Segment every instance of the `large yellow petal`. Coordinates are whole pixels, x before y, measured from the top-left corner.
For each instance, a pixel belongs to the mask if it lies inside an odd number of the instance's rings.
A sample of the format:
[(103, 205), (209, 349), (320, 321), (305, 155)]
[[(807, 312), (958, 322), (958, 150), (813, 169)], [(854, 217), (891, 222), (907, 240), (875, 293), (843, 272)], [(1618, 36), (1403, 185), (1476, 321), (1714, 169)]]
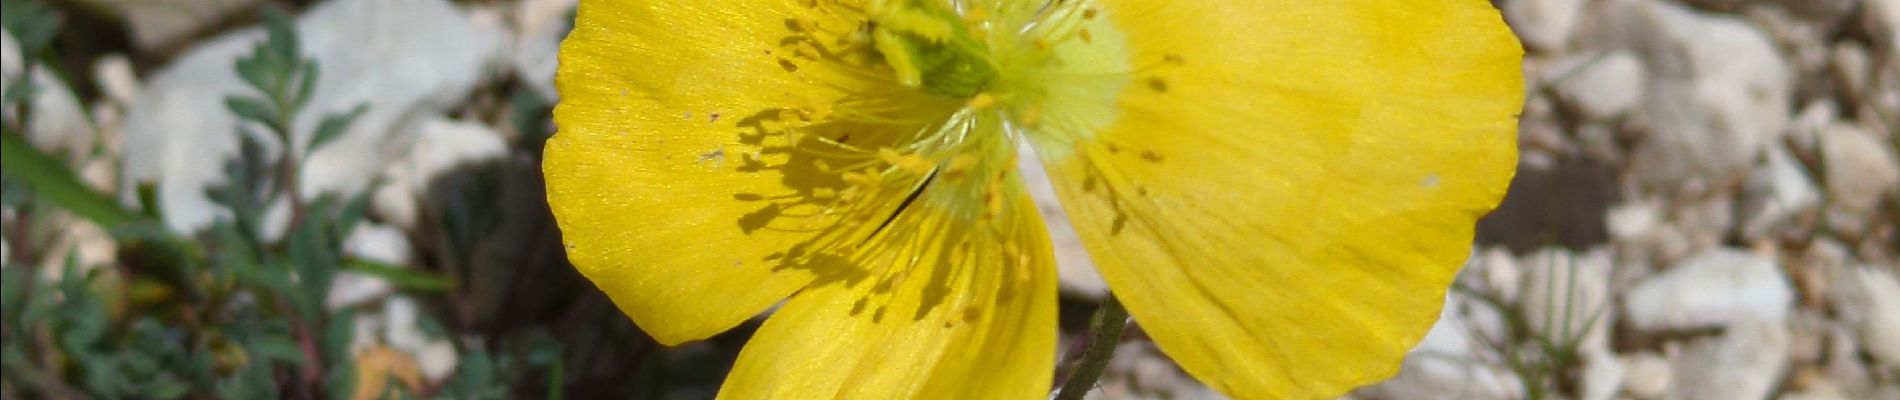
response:
[(721, 388), (721, 399), (1024, 399), (1045, 397), (1051, 381), (1056, 333), (1056, 283), (1049, 242), (1030, 202), (1010, 175), (1009, 207), (1001, 207), (1000, 224), (988, 225), (956, 220), (954, 210), (924, 208), (905, 212), (894, 226), (910, 225), (922, 244), (890, 252), (897, 259), (923, 260), (910, 270), (889, 270), (891, 279), (865, 280), (856, 284), (820, 284), (797, 294), (764, 324), (742, 351), (739, 360)]
[(1081, 235), (1109, 284), (1160, 347), (1193, 375), (1221, 391), (1239, 398), (1323, 398), (1390, 375), (1434, 320), (1450, 280), (1466, 256), (1475, 220), (1500, 201), (1515, 167), (1515, 115), (1522, 104), (1521, 49), (1489, 2), (1478, 0), (1307, 0), (1194, 1), (1102, 0), (1101, 9), (1123, 36), (1134, 72), (1116, 100), (1112, 122), (1100, 127), (1048, 124), (1033, 136)]
[(675, 1), (589, 0), (580, 6), (576, 26), (563, 44), (557, 83), (563, 98), (554, 111), (559, 133), (547, 144), (545, 165), (550, 204), (563, 232), (570, 260), (644, 330), (664, 344), (703, 338), (731, 327), (779, 301), (815, 278), (811, 268), (789, 268), (769, 260), (813, 233), (776, 226), (783, 207), (769, 200), (807, 192), (825, 177), (809, 168), (787, 168), (786, 126), (825, 110), (822, 106), (872, 86), (842, 68), (850, 64), (823, 59), (837, 42), (814, 31), (855, 29), (857, 23), (789, 1)]

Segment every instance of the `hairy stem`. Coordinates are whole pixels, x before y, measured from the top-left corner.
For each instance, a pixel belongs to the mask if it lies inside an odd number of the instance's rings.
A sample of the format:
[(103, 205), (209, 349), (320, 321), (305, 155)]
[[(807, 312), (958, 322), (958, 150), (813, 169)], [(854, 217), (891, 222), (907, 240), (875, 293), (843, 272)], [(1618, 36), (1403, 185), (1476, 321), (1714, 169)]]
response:
[(1128, 318), (1127, 310), (1111, 294), (1093, 316), (1090, 328), (1094, 334), (1073, 371), (1054, 398), (1056, 400), (1080, 400), (1092, 389), (1106, 368), (1123, 334)]

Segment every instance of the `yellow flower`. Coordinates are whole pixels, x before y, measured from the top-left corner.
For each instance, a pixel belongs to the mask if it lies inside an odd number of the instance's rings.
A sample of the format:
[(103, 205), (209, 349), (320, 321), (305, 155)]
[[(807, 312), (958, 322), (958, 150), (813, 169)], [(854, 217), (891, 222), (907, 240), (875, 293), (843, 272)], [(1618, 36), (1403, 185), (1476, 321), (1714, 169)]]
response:
[(1435, 318), (1450, 280), (1466, 256), (1475, 220), (1498, 202), (1515, 167), (1515, 114), (1521, 105), (1520, 48), (1487, 0), (1077, 0), (1045, 2), (992, 0), (585, 0), (561, 53), (556, 135), (545, 150), (549, 196), (573, 263), (648, 333), (666, 345), (707, 338), (784, 301), (745, 347), (719, 394), (732, 399), (1042, 398), (1049, 391), (1055, 352), (1056, 282), (1049, 239), (1014, 169), (1020, 142), (1034, 148), (1099, 269), (1147, 334), (1189, 373), (1223, 393), (1242, 398), (1330, 397), (1391, 374)]

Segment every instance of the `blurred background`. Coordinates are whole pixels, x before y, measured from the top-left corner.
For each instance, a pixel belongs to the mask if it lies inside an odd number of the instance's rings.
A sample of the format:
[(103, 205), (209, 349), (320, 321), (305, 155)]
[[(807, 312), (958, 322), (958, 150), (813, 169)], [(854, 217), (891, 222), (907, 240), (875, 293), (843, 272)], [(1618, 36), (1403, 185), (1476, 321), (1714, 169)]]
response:
[[(556, 48), (571, 25), (575, 0), (1, 0), (4, 132), (0, 290), (0, 399), (710, 398), (758, 320), (704, 342), (669, 348), (655, 344), (568, 266), (546, 206), (538, 167), (541, 145), (550, 134)], [(1521, 124), (1521, 165), (1506, 203), (1487, 218), (1440, 321), (1395, 378), (1349, 394), (1356, 399), (1900, 399), (1900, 159), (1900, 0), (1494, 0), (1525, 45), (1528, 98)], [(1123, 342), (1094, 399), (1213, 399), (1221, 396), (1187, 378), (1136, 327)], [(1055, 238), (1063, 264), (1063, 360), (1069, 360), (1104, 289), (1072, 236)]]

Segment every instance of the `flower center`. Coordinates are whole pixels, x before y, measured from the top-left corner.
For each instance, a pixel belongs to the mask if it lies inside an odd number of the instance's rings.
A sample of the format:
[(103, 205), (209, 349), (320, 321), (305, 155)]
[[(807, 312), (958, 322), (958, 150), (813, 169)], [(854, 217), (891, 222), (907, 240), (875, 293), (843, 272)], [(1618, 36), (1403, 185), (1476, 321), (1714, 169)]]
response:
[[(1044, 158), (1065, 157), (1115, 118), (1117, 97), (1147, 68), (1133, 68), (1122, 34), (1087, 0), (1051, 0), (1043, 3), (999, 0), (871, 0), (867, 2), (810, 2), (813, 9), (851, 23), (824, 23), (801, 19), (788, 22), (793, 34), (766, 55), (778, 58), (788, 73), (843, 80), (830, 85), (853, 89), (840, 98), (818, 99), (745, 118), (733, 151), (741, 155), (738, 173), (777, 172), (788, 190), (774, 193), (735, 193), (734, 199), (759, 203), (759, 209), (739, 220), (742, 229), (810, 232), (813, 237), (767, 259), (782, 268), (806, 269), (845, 283), (872, 282), (883, 292), (906, 278), (916, 265), (971, 265), (978, 258), (1003, 257), (986, 263), (1011, 264), (1021, 262), (1023, 251), (1005, 246), (1020, 229), (1039, 229), (1021, 201), (1026, 195), (1015, 177), (1017, 140), (1026, 137)], [(827, 65), (836, 75), (813, 74), (826, 68), (798, 69), (799, 61)]]
[(989, 52), (987, 44), (977, 38), (980, 32), (953, 11), (909, 1), (901, 3), (877, 2), (871, 5), (872, 36), (876, 49), (895, 73), (899, 82), (908, 87), (919, 88), (931, 94), (955, 98), (969, 98), (987, 89), (997, 76), (997, 67), (987, 56)]

